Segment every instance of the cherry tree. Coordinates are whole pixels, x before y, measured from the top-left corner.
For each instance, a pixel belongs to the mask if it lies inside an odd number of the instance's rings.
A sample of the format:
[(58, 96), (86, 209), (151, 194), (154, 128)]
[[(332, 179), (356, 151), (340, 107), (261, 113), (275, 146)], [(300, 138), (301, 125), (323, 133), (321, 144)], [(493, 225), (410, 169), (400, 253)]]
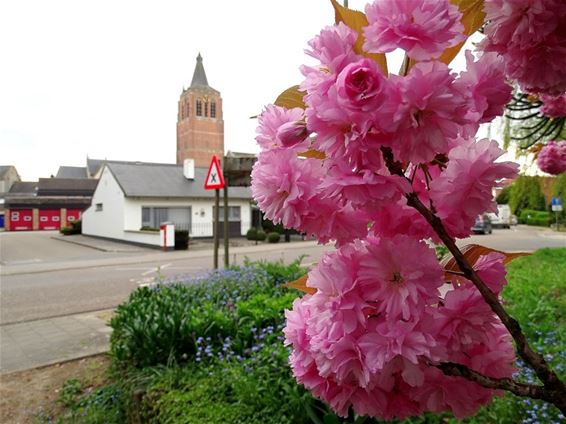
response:
[[(293, 347), (289, 362), (297, 380), (344, 417), (351, 407), (358, 414), (390, 419), (449, 410), (459, 417), (472, 415), (500, 390), (548, 401), (566, 413), (566, 387), (540, 354), (532, 349), (517, 322), (503, 309), (500, 293), (506, 282), (505, 264), (516, 256), (478, 246), (460, 250), (454, 240), (468, 237), (477, 214), (497, 210), (491, 193), (501, 179), (515, 177), (518, 165), (500, 160), (503, 151), (494, 140), (474, 138), (479, 126), (501, 115), (512, 97), (511, 81), (538, 95), (563, 95), (566, 88), (566, 25), (566, 5), (560, 0), (404, 0), (377, 0), (366, 6), (365, 13), (352, 11), (331, 0), (336, 13), (336, 24), (322, 29), (308, 44), (307, 53), (319, 62), (317, 66), (301, 66), (304, 81), (281, 94), (259, 117), (257, 140), (262, 150), (252, 172), (252, 194), (268, 219), (336, 246), (296, 286), (307, 292), (286, 314), (285, 342)], [(486, 36), (475, 55), (465, 51), (467, 69), (457, 75), (449, 66), (468, 36), (483, 26)], [(524, 384), (512, 379), (517, 355), (534, 370), (542, 384)], [(406, 52), (400, 73), (389, 72), (385, 54), (398, 49)], [(439, 263), (429, 241), (446, 245), (452, 259)]]

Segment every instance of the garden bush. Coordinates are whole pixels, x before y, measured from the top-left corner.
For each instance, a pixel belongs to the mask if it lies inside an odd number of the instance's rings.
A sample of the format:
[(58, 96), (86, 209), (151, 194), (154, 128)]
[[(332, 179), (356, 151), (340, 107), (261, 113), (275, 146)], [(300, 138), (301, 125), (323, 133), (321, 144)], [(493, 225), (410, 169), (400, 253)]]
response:
[(264, 241), (266, 239), (266, 235), (265, 231), (261, 230), (258, 230), (256, 236), (256, 240), (259, 241)]
[(519, 223), (524, 224), (536, 226), (542, 226), (547, 227), (552, 223), (553, 217), (549, 212), (545, 211), (537, 211), (535, 210), (523, 209), (519, 217)]
[(247, 240), (253, 241), (256, 240), (257, 234), (257, 230), (255, 227), (251, 227), (246, 233), (246, 236)]
[(76, 221), (70, 222), (70, 226), (60, 228), (60, 233), (64, 235), (70, 235), (81, 234), (82, 232), (82, 223), (81, 219)]
[(274, 232), (267, 234), (267, 239), (269, 243), (277, 243), (279, 242), (281, 237), (279, 233), (275, 232)]

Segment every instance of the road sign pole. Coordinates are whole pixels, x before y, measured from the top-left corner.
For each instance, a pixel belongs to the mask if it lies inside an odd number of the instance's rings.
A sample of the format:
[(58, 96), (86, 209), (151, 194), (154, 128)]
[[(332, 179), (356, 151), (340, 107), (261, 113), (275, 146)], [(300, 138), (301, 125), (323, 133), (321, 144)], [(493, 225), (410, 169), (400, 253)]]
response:
[(219, 189), (215, 189), (215, 197), (214, 220), (214, 226), (213, 230), (214, 240), (214, 269), (218, 269), (218, 261), (219, 239), (219, 208), (220, 200)]
[(225, 268), (229, 268), (229, 222), (228, 189), (228, 185), (225, 185), (223, 189), (224, 199), (223, 198), (224, 204), (224, 264)]

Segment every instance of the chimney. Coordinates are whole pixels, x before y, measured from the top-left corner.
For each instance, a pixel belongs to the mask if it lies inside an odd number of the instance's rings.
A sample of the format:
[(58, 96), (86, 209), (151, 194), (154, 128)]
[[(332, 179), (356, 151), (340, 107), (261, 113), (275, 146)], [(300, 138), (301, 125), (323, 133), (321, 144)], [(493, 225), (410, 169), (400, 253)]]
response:
[(194, 180), (195, 176), (195, 164), (194, 159), (185, 159), (183, 165), (183, 174), (185, 178), (190, 180)]

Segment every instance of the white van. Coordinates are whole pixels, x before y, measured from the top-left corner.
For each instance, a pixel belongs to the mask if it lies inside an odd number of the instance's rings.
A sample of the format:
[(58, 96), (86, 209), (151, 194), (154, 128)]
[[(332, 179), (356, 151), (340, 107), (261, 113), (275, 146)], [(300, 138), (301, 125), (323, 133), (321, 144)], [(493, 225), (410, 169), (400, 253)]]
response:
[(510, 228), (511, 224), (511, 212), (510, 208), (508, 204), (500, 204), (502, 205), (497, 205), (498, 209), (498, 220), (497, 225), (502, 227), (503, 228)]

